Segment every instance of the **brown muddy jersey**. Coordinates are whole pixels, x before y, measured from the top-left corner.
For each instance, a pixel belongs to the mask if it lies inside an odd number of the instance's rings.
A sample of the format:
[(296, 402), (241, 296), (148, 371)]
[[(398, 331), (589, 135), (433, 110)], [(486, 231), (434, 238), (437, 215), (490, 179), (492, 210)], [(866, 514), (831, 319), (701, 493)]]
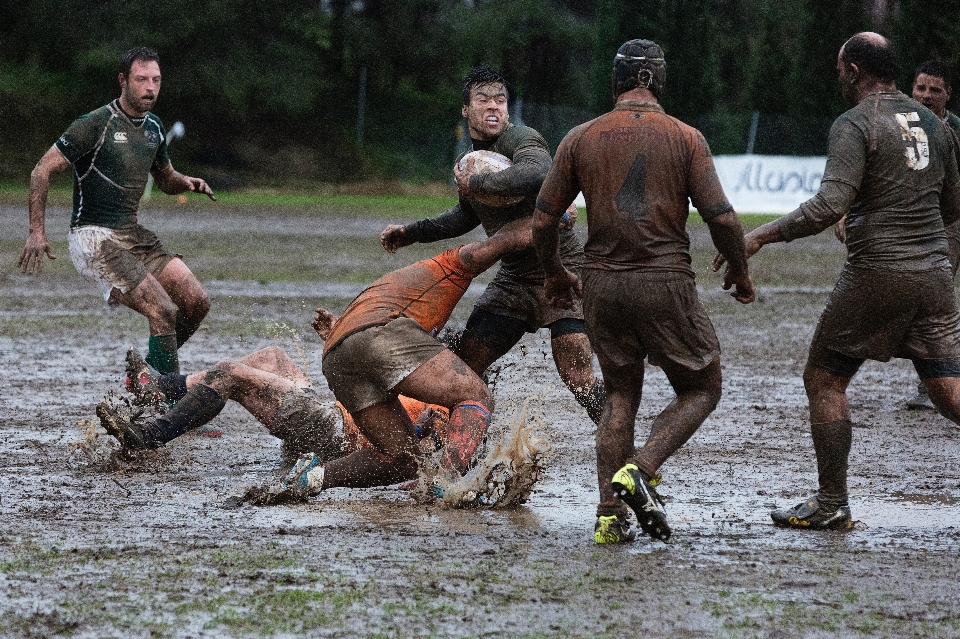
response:
[(401, 316), (414, 320), (434, 337), (447, 321), (457, 303), (465, 293), (476, 273), (469, 271), (460, 260), (458, 247), (384, 275), (369, 286), (351, 302), (335, 323), (325, 343), (324, 355), (349, 336), (366, 328), (384, 325)]
[(849, 264), (869, 268), (908, 272), (915, 272), (948, 266), (945, 225), (960, 217), (960, 181), (952, 133), (932, 112), (902, 93), (896, 91), (871, 94), (836, 120), (830, 130), (828, 157), (820, 189), (815, 196), (777, 222), (785, 241), (817, 233), (833, 224), (846, 214), (846, 240)]
[(719, 182), (708, 144), (699, 131), (666, 114), (657, 103), (621, 102), (610, 112), (571, 130), (559, 146), (551, 169), (540, 191), (536, 207), (558, 217), (580, 190), (585, 195), (588, 217), (588, 239), (585, 245), (585, 267), (613, 271), (644, 270), (664, 272), (672, 271), (693, 274), (686, 228), (690, 199), (705, 221), (732, 210)]

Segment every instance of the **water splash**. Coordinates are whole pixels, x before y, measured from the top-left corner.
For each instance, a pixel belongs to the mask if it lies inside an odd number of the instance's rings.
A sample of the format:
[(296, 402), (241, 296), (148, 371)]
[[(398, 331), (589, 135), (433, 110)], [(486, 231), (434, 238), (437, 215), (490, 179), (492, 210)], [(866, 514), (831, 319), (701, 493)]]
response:
[(488, 454), (463, 477), (443, 471), (439, 466), (439, 452), (421, 464), (417, 485), (412, 494), (415, 499), (422, 502), (437, 500), (452, 507), (511, 508), (526, 502), (543, 473), (551, 447), (549, 443), (536, 434), (542, 424), (542, 412), (528, 416), (531, 398), (527, 398), (507, 427), (497, 434), (491, 434), (492, 445), (488, 444)]

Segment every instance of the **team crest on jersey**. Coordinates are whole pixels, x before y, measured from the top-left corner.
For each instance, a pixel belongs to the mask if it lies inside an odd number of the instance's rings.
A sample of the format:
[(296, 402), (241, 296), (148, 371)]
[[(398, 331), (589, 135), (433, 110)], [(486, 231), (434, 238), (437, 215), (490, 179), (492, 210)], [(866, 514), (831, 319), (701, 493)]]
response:
[(148, 146), (152, 147), (156, 147), (159, 143), (159, 135), (156, 131), (150, 130), (144, 131), (144, 136), (147, 140)]
[(127, 136), (126, 132), (118, 131), (113, 134), (115, 143), (127, 143)]

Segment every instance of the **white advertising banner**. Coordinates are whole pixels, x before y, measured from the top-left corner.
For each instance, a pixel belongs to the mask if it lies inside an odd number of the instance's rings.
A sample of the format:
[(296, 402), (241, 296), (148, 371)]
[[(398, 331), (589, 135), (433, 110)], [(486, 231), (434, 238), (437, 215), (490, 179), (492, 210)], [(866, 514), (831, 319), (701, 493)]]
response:
[[(738, 213), (787, 214), (818, 191), (827, 157), (773, 156), (763, 155), (715, 155), (714, 160), (721, 184), (731, 204)], [(575, 201), (578, 206), (585, 207), (584, 195), (580, 193)]]
[(788, 213), (815, 194), (819, 188), (827, 157), (768, 156), (762, 155), (736, 155), (732, 156), (715, 156), (714, 160), (722, 186), (731, 204), (738, 213), (764, 213), (783, 214)]

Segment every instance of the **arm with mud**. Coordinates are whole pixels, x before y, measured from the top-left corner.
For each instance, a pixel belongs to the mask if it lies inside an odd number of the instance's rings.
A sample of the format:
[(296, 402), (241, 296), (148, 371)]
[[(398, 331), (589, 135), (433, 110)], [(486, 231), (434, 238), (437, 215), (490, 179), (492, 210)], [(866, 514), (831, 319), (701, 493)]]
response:
[(479, 226), (481, 222), (468, 204), (461, 200), (458, 204), (437, 216), (406, 225), (391, 224), (387, 226), (381, 234), (380, 239), (384, 249), (391, 253), (402, 247), (415, 243), (429, 243), (441, 240), (459, 237)]
[(29, 197), (29, 235), (18, 263), (24, 274), (42, 273), (44, 255), (52, 260), (57, 258), (52, 251), (45, 233), (45, 211), (51, 177), (67, 170), (72, 165), (55, 144), (43, 156), (31, 173)]

